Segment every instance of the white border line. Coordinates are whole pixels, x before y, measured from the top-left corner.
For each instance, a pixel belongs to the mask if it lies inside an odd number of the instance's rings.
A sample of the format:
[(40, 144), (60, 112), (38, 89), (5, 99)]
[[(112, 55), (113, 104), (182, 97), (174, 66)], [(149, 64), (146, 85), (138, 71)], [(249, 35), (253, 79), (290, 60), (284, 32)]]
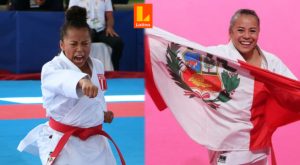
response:
[[(146, 99), (143, 98), (146, 96), (142, 95), (111, 95), (109, 96), (105, 96), (106, 103), (107, 102), (142, 102)], [(42, 103), (42, 97), (7, 97), (5, 98), (0, 98), (0, 101), (4, 101), (16, 103), (25, 104), (35, 104)]]

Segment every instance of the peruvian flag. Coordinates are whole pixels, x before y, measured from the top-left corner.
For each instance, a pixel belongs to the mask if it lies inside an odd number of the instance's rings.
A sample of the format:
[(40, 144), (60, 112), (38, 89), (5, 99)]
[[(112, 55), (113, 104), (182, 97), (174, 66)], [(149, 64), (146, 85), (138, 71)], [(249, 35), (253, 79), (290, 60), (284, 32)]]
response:
[(107, 89), (107, 82), (105, 77), (104, 74), (97, 74), (98, 79), (100, 87), (100, 88), (102, 91), (106, 91)]
[(218, 151), (235, 150), (253, 150), (271, 147), (271, 139), (272, 135), (277, 128), (300, 119), (300, 82), (250, 65), (242, 61), (211, 53), (209, 49), (200, 45), (157, 28), (153, 28), (146, 31), (146, 72), (147, 78), (146, 85), (148, 92), (159, 109), (162, 110), (168, 107), (172, 112), (176, 119), (188, 135), (196, 142), (212, 150)]

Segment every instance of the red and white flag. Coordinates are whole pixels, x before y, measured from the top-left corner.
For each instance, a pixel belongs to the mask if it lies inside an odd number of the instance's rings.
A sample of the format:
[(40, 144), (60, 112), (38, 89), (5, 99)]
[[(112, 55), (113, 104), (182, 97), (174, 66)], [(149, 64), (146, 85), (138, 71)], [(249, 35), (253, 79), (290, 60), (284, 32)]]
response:
[(250, 65), (242, 61), (229, 59), (224, 56), (209, 53), (207, 48), (157, 28), (153, 28), (146, 31), (146, 76), (147, 74), (146, 86), (148, 91), (158, 108), (162, 110), (168, 107), (172, 112), (176, 119), (190, 137), (198, 143), (203, 145), (212, 150), (253, 150), (271, 147), (271, 139), (272, 135), (277, 128), (300, 119), (300, 82), (279, 75)]
[(107, 82), (105, 77), (104, 74), (97, 74), (99, 83), (100, 85), (100, 89), (103, 91), (107, 90)]

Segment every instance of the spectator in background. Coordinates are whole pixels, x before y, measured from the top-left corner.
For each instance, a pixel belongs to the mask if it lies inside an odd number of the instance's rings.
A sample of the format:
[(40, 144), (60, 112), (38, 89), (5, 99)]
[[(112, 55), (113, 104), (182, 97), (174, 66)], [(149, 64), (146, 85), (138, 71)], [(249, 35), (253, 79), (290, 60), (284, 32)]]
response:
[(88, 22), (89, 25), (92, 30), (92, 42), (101, 42), (105, 43), (111, 47), (112, 49), (112, 56), (111, 56), (114, 69), (115, 70), (119, 70), (119, 63), (122, 53), (124, 45), (122, 40), (115, 31), (113, 25), (114, 27), (113, 9), (111, 0), (70, 0), (69, 3), (69, 8), (73, 6), (78, 6), (86, 8), (87, 12)]
[(63, 11), (64, 9), (64, 1), (62, 0), (10, 0), (9, 3), (9, 9), (12, 10), (16, 10), (29, 11), (27, 10), (36, 11)]

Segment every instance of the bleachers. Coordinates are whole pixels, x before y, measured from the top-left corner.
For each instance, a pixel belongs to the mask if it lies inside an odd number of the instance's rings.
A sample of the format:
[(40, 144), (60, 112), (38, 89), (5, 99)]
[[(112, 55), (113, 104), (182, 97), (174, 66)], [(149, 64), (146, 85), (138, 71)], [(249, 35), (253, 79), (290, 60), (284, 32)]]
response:
[[(40, 72), (42, 65), (53, 58), (59, 51), (59, 31), (64, 19), (64, 12), (32, 12), (10, 11), (0, 11), (0, 70), (7, 70), (14, 73), (36, 73)], [(133, 28), (133, 10), (120, 10), (114, 12), (115, 22), (115, 31), (121, 36), (124, 41), (125, 45), (122, 58), (120, 64), (120, 71), (144, 71), (144, 51), (143, 30)]]

